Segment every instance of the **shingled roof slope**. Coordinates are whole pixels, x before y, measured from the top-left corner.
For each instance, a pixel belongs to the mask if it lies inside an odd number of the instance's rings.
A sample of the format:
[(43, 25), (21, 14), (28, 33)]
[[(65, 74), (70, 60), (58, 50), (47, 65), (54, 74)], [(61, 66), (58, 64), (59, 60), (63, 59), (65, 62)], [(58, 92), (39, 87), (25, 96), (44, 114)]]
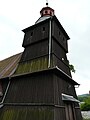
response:
[(14, 55), (1, 61), (0, 62), (0, 79), (8, 77), (12, 75), (16, 69), (16, 68), (21, 57), (22, 53), (20, 53), (15, 55)]

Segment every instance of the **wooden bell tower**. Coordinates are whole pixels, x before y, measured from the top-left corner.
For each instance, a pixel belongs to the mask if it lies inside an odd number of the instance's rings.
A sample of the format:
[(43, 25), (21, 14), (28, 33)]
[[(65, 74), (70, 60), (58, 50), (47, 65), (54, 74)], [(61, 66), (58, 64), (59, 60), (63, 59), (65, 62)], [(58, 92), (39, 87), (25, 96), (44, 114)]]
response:
[[(23, 30), (24, 34), (25, 33), (23, 42), (22, 46), (25, 48), (17, 68), (15, 72), (11, 78), (11, 84), (8, 91), (5, 101), (5, 104), (8, 104), (7, 108), (9, 112), (12, 111), (12, 117), (13, 115), (18, 118), (16, 119), (19, 120), (80, 120), (82, 119), (78, 101), (77, 96), (75, 90), (75, 85), (79, 84), (73, 80), (71, 76), (69, 65), (69, 62), (67, 58), (68, 48), (68, 43), (69, 37), (57, 18), (54, 13), (54, 11), (52, 8), (48, 7), (48, 3), (47, 6), (43, 8), (42, 8), (40, 12), (41, 16), (36, 22), (33, 26), (31, 26)], [(12, 120), (14, 119), (9, 119)]]

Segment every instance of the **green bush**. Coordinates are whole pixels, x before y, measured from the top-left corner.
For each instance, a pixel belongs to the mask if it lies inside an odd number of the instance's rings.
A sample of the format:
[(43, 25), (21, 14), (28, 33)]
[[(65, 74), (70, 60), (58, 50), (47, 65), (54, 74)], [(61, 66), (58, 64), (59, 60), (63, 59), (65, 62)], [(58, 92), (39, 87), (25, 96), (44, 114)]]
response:
[(90, 111), (90, 97), (88, 97), (88, 98), (84, 100), (84, 104), (83, 102), (80, 107), (81, 109), (81, 111)]
[(81, 102), (83, 102), (89, 97), (87, 96), (78, 96), (78, 100)]
[(81, 105), (81, 111), (90, 111), (90, 103), (84, 103), (82, 104)]
[(82, 111), (90, 111), (90, 97), (86, 97), (88, 98), (84, 99), (84, 103), (81, 104), (80, 107)]

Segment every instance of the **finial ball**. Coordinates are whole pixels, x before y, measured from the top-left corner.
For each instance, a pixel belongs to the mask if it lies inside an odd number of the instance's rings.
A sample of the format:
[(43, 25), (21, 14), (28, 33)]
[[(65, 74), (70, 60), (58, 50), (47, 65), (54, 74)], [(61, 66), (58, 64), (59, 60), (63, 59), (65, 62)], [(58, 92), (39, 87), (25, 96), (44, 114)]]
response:
[(45, 4), (48, 6), (48, 3)]

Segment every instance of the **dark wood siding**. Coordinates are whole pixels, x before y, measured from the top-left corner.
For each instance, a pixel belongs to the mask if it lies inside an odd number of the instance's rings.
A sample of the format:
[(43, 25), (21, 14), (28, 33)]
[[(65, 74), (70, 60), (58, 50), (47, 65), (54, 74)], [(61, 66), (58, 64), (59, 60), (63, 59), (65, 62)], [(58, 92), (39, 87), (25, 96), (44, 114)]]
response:
[(52, 53), (53, 53), (60, 59), (64, 58), (64, 59), (67, 63), (67, 59), (66, 52), (65, 51), (59, 43), (54, 39), (52, 39)]
[[(65, 111), (66, 113), (65, 105), (66, 107), (66, 102), (62, 100), (62, 93), (73, 96), (75, 98), (77, 98), (74, 85), (77, 84), (73, 81), (67, 75), (68, 75), (71, 76), (69, 67), (69, 63), (67, 59), (66, 53), (68, 52), (67, 39), (69, 39), (68, 35), (66, 34), (64, 30), (59, 23), (59, 22), (54, 21), (55, 16), (50, 20), (52, 20), (52, 24), (51, 45), (51, 51), (49, 51), (49, 41), (50, 43), (49, 36), (49, 23), (50, 19), (33, 26), (30, 27), (24, 30), (25, 34), (23, 43), (23, 47), (25, 48), (18, 66), (13, 76), (10, 77), (7, 81), (3, 81), (2, 84), (2, 88), (4, 95), (6, 90), (8, 90), (7, 91), (3, 105), (0, 110), (0, 120), (66, 120), (66, 116)], [(81, 115), (78, 103), (74, 103), (75, 114), (76, 116), (76, 120), (81, 120)], [(50, 69), (48, 66), (49, 57), (50, 59), (51, 64)], [(9, 83), (8, 89), (6, 89), (8, 84), (8, 80), (10, 81)], [(70, 105), (72, 105), (72, 101), (68, 101)], [(57, 67), (61, 69), (62, 71), (58, 70)], [(50, 58), (48, 52), (52, 52), (50, 54)], [(67, 74), (66, 76), (65, 73)]]
[(71, 76), (69, 65), (69, 62), (67, 61), (63, 61), (65, 60), (60, 59), (54, 54), (52, 54), (52, 56), (53, 66), (57, 66), (63, 71), (70, 76)]
[(55, 75), (54, 76), (54, 102), (55, 104), (59, 104), (61, 106), (65, 105), (63, 101), (62, 100), (62, 93), (69, 95), (74, 96), (74, 98), (76, 98), (77, 100), (77, 98), (74, 85), (69, 82), (67, 81), (69, 80), (64, 80), (66, 79), (59, 77), (61, 76)]
[(45, 103), (45, 104), (49, 103), (53, 103), (54, 99), (53, 90), (53, 76), (49, 73), (41, 73), (41, 74), (30, 76), (27, 77), (27, 76), (15, 79), (11, 81), (11, 84), (5, 101), (7, 103)]
[[(33, 120), (66, 120), (66, 114), (65, 107), (61, 106), (63, 107), (59, 107), (43, 106), (28, 106), (30, 105), (24, 106), (15, 106), (11, 105), (9, 106), (5, 105), (2, 110), (1, 108), (0, 111), (0, 120), (30, 120), (28, 119)], [(76, 120), (82, 120), (82, 117), (80, 113), (80, 109), (76, 108), (75, 109)]]
[(29, 73), (35, 72), (43, 70), (48, 69), (48, 56), (41, 56), (43, 57), (36, 58), (29, 61), (27, 61), (19, 63), (19, 65), (17, 69), (14, 74), (18, 74)]
[(4, 109), (0, 110), (0, 120), (54, 120), (54, 111), (53, 107), (50, 107), (46, 106), (48, 107), (42, 106), (44, 107), (40, 106), (5, 106)]
[[(55, 120), (58, 120), (62, 118), (62, 120), (66, 120), (66, 111), (67, 113), (66, 109), (66, 104), (68, 103), (62, 100), (62, 93), (73, 96), (73, 97), (77, 99), (77, 95), (76, 94), (74, 85), (57, 75), (54, 75), (54, 104), (55, 104), (59, 107), (55, 108), (55, 113), (54, 114)], [(75, 113), (74, 113), (76, 120), (82, 120), (81, 112), (79, 106), (79, 104), (74, 102), (69, 102), (71, 101), (68, 102), (70, 105), (74, 104), (73, 109)]]
[(30, 46), (26, 47), (26, 49), (24, 51), (20, 61), (25, 61), (39, 57), (44, 56), (48, 54), (48, 40), (45, 40), (41, 41), (35, 44), (33, 44)]
[(58, 57), (61, 59), (64, 58), (66, 60), (67, 60), (66, 53), (65, 51), (59, 43), (54, 39), (52, 39), (52, 53), (53, 53)]
[(55, 120), (66, 120), (65, 107), (57, 107), (59, 108), (55, 108), (54, 112), (54, 116)]
[(81, 111), (79, 107), (78, 109), (76, 106), (75, 111), (76, 120), (83, 120), (81, 115)]
[(49, 22), (45, 22), (47, 23), (41, 24), (40, 25), (35, 27), (35, 28), (32, 29), (32, 26), (31, 29), (27, 32), (25, 34), (23, 43), (23, 47), (27, 47), (26, 46), (39, 41), (46, 39), (49, 37)]
[(55, 21), (52, 21), (52, 36), (56, 41), (57, 39), (57, 43), (58, 41), (67, 53), (68, 52), (68, 48), (67, 41), (66, 37), (65, 37), (63, 32), (62, 32), (60, 27), (59, 29), (59, 27)]

